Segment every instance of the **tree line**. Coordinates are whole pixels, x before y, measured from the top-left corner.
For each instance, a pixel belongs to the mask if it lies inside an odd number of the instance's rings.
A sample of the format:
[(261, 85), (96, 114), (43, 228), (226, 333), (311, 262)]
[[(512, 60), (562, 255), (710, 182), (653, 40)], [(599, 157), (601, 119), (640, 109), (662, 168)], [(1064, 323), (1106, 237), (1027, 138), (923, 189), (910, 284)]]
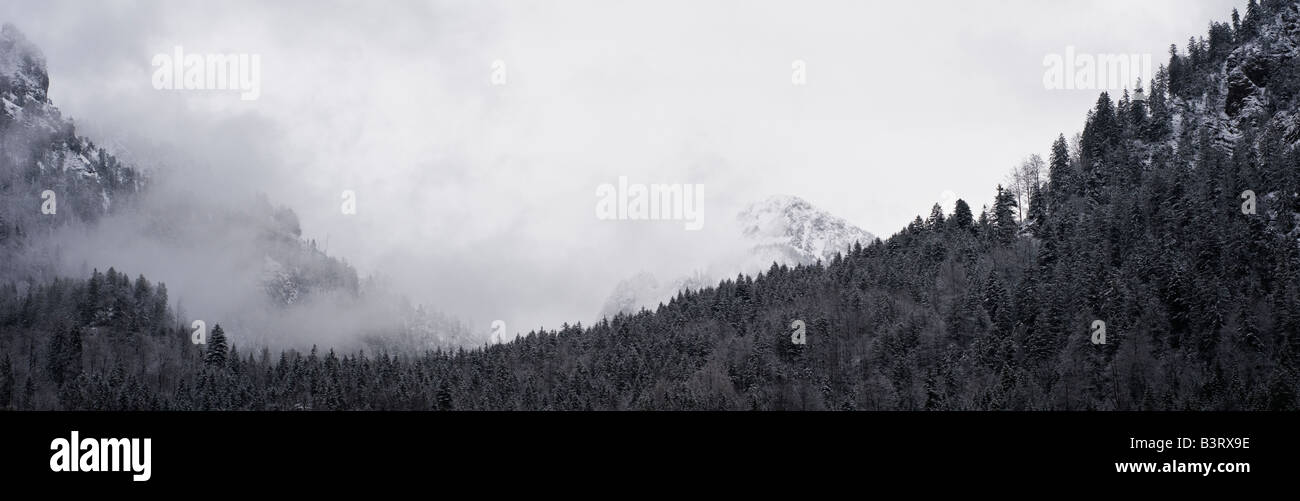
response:
[[(1245, 50), (1294, 38), (1300, 30), (1300, 12), (1292, 2), (1250, 2), (1245, 18), (1211, 25), (1208, 39), (1194, 40), (1185, 55), (1174, 50), (1142, 99), (1101, 93), (1076, 138), (1057, 137), (1046, 161), (1036, 161), (977, 213), (962, 199), (949, 214), (938, 206), (886, 240), (859, 243), (824, 264), (772, 267), (679, 295), (657, 308), (552, 330), (539, 329), (500, 345), (423, 352), (241, 351), (218, 325), (204, 346), (194, 345), (167, 307), (165, 286), (113, 271), (22, 288), (11, 283), (0, 290), (0, 406), (19, 409), (588, 410), (622, 409), (991, 410), (1296, 410), (1299, 379), (1294, 363), (1300, 347), (1300, 157), (1294, 123), (1300, 78), (1293, 59), (1254, 61), (1250, 57), (1282, 57), (1277, 52)], [(1106, 325), (1106, 344), (1094, 344), (1088, 334), (1098, 320)], [(791, 342), (791, 323), (803, 320), (806, 343)], [(1216, 85), (1249, 70), (1249, 85)], [(1245, 191), (1258, 197), (1247, 211)]]

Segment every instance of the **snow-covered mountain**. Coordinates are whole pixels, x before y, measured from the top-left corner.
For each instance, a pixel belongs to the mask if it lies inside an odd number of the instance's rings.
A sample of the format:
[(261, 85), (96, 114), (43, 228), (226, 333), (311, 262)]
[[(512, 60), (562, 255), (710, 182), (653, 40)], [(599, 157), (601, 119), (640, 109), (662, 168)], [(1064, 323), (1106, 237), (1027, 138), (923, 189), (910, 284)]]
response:
[(837, 252), (844, 252), (860, 241), (864, 246), (875, 239), (872, 234), (796, 196), (771, 196), (750, 204), (735, 217), (740, 229), (735, 236), (747, 250), (742, 256), (720, 263), (700, 263), (701, 269), (669, 281), (661, 281), (652, 273), (642, 272), (619, 282), (607, 299), (600, 313), (601, 317), (611, 317), (620, 313), (634, 313), (643, 307), (652, 309), (682, 290), (709, 286), (724, 278), (731, 278), (741, 273), (751, 274), (764, 270), (774, 263), (792, 266), (831, 260)]
[(872, 234), (855, 226), (841, 218), (817, 208), (808, 202), (796, 196), (775, 196), (752, 204), (739, 214), (738, 219), (742, 226), (743, 238), (753, 242), (752, 252), (756, 258), (760, 258), (765, 266), (775, 262), (789, 265), (814, 263), (819, 260), (828, 261), (838, 252), (843, 252), (857, 242), (868, 243), (875, 238)]
[[(73, 220), (94, 221), (139, 190), (144, 180), (140, 172), (123, 163), (87, 138), (78, 136), (73, 122), (65, 119), (48, 97), (49, 79), (43, 54), (15, 26), (6, 23), (0, 29), (0, 196), (0, 225), (8, 225), (2, 233), (15, 234), (17, 226), (29, 233), (44, 226), (65, 224)], [(54, 215), (38, 212), (48, 191), (55, 194)]]

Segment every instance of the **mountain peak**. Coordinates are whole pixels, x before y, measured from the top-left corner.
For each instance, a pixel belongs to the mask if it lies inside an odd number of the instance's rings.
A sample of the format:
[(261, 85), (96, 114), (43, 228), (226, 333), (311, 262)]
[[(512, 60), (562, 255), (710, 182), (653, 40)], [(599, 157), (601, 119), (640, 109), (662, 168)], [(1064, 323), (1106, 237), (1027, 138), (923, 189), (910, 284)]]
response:
[[(43, 103), (47, 101), (49, 79), (44, 56), (40, 49), (30, 42), (13, 24), (5, 23), (0, 29), (0, 94), (12, 94), (18, 99), (31, 98)], [(20, 106), (25, 103), (17, 102)]]
[(619, 283), (607, 299), (601, 313), (601, 317), (610, 318), (619, 313), (636, 313), (640, 307), (653, 308), (656, 304), (668, 301), (681, 290), (698, 290), (717, 283), (717, 277), (734, 278), (737, 273), (760, 273), (774, 263), (792, 266), (813, 264), (818, 261), (830, 262), (837, 253), (845, 253), (856, 243), (868, 244), (875, 238), (872, 234), (855, 226), (843, 219), (818, 208), (801, 197), (790, 195), (774, 195), (750, 204), (735, 218), (740, 224), (740, 241), (746, 248), (744, 254), (724, 263), (703, 263), (701, 270), (670, 282), (661, 282), (652, 273), (643, 272)]
[(756, 249), (771, 248), (793, 253), (789, 258), (796, 262), (812, 263), (818, 260), (829, 261), (836, 252), (845, 252), (855, 243), (869, 243), (875, 236), (839, 217), (818, 208), (800, 197), (791, 195), (776, 195), (752, 204), (739, 214), (738, 219), (742, 226), (743, 236), (756, 241)]

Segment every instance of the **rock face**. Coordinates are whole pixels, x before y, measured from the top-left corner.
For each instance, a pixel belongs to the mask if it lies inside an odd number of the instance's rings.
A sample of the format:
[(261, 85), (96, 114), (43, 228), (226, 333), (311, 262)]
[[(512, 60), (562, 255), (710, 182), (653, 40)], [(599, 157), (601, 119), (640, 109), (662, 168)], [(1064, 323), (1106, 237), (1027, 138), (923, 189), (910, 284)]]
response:
[[(92, 222), (112, 211), (139, 191), (144, 181), (142, 174), (87, 138), (78, 136), (73, 122), (63, 118), (59, 110), (48, 98), (49, 80), (43, 54), (12, 25), (6, 23), (0, 30), (0, 236), (7, 240), (77, 221)], [(52, 213), (42, 213), (42, 203), (53, 198)]]
[(1293, 82), (1300, 50), (1300, 11), (1293, 5), (1276, 12), (1275, 18), (1258, 25), (1259, 37), (1236, 48), (1225, 60), (1223, 72), (1226, 76), (1223, 110), (1228, 117), (1238, 117), (1251, 108), (1268, 104), (1271, 100), (1290, 97), (1297, 89), (1286, 88), (1289, 82)]
[(676, 295), (679, 291), (709, 286), (724, 278), (732, 278), (741, 273), (753, 273), (765, 270), (774, 263), (790, 266), (814, 264), (819, 261), (830, 261), (837, 252), (845, 252), (856, 243), (866, 245), (876, 238), (872, 234), (795, 196), (774, 196), (751, 204), (736, 216), (741, 229), (738, 237), (749, 251), (737, 261), (728, 263), (700, 263), (708, 266), (709, 272), (700, 271), (665, 283), (650, 273), (643, 272), (620, 282), (607, 299), (600, 313), (601, 317), (611, 317), (621, 313), (635, 313), (641, 308), (652, 308)]

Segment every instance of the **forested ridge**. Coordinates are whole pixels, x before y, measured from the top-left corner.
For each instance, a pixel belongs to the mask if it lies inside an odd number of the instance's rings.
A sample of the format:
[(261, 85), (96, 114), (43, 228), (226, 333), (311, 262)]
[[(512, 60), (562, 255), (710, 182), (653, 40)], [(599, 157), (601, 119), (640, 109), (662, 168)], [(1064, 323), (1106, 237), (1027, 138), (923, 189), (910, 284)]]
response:
[[(18, 409), (455, 409), (1134, 410), (1295, 410), (1300, 381), (1295, 362), (1300, 350), (1300, 12), (1297, 2), (1251, 0), (1246, 12), (1175, 49), (1141, 95), (1101, 93), (1077, 137), (1058, 137), (1045, 161), (1027, 161), (979, 214), (962, 200), (951, 215), (936, 207), (885, 241), (862, 242), (826, 263), (771, 269), (680, 294), (655, 310), (616, 316), (593, 325), (534, 331), (505, 344), (465, 350), (398, 353), (245, 350), (229, 344), (217, 326), (204, 347), (190, 344), (190, 330), (167, 308), (166, 287), (113, 270), (36, 286), (0, 285), (0, 406)], [(806, 327), (805, 344), (793, 343), (791, 324), (798, 319)], [(1096, 321), (1105, 323), (1106, 344), (1091, 342)]]

